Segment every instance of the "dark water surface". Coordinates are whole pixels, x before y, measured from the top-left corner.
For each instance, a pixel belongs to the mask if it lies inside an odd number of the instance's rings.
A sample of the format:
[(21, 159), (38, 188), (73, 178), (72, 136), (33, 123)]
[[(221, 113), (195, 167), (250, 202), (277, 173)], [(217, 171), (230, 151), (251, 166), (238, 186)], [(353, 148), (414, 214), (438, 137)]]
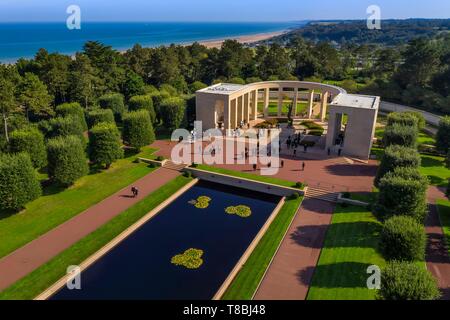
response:
[[(69, 290), (65, 287), (51, 298), (53, 299), (211, 299), (229, 274), (276, 206), (280, 198), (265, 194), (204, 182), (199, 182), (139, 229), (81, 274), (82, 290)], [(199, 269), (191, 270), (171, 264), (171, 258), (190, 248), (200, 249), (204, 251), (203, 264)], [(248, 205), (253, 213), (247, 218), (226, 214), (224, 209), (229, 206)], [(188, 202), (192, 199), (196, 199), (200, 196), (209, 196), (212, 200), (208, 209), (199, 209)]]

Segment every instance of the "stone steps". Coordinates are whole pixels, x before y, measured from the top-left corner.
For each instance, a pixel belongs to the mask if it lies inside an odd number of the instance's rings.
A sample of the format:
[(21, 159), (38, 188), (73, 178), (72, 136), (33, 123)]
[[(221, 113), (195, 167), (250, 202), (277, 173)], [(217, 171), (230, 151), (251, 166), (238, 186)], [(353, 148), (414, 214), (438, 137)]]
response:
[(183, 169), (188, 165), (184, 164), (177, 164), (169, 160), (167, 161), (166, 161), (162, 167), (166, 169), (178, 171), (184, 170)]
[(308, 186), (305, 196), (305, 198), (310, 198), (317, 199), (334, 203), (337, 203), (338, 195), (339, 194), (335, 192), (331, 192), (327, 190), (317, 188), (309, 187)]

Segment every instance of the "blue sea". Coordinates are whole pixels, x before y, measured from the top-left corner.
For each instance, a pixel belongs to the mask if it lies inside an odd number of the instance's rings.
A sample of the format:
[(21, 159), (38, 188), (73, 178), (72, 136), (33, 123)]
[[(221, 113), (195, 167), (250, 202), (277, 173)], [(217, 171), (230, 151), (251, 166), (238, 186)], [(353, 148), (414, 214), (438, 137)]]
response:
[(13, 62), (19, 58), (29, 58), (34, 56), (38, 49), (44, 48), (51, 52), (57, 52), (65, 54), (73, 54), (82, 49), (83, 44), (87, 41), (98, 41), (111, 46), (118, 50), (125, 50), (138, 43), (144, 46), (152, 47), (161, 45), (190, 43), (195, 41), (212, 40), (245, 35), (249, 35), (286, 30), (304, 25), (304, 22), (268, 23), (259, 22), (237, 23), (222, 23), (212, 22), (208, 23), (200, 22), (196, 23), (186, 22), (136, 22), (130, 23), (118, 22), (97, 22), (83, 23), (80, 30), (69, 30), (64, 22), (58, 23), (0, 23), (0, 62)]

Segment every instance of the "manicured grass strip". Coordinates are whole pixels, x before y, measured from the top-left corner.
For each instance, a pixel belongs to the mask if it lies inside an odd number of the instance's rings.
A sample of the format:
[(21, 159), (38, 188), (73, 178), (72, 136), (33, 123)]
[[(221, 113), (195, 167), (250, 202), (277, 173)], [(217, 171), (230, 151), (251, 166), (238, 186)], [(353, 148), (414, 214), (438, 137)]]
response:
[[(0, 246), (0, 257), (4, 256), (29, 242), (64, 222), (146, 175), (154, 170), (146, 164), (139, 164), (133, 162), (138, 155), (119, 160), (112, 165), (110, 169), (96, 173), (83, 177), (76, 182), (75, 185), (67, 189), (61, 189), (54, 186), (50, 186), (44, 189), (44, 195), (32, 202), (26, 205), (25, 209), (19, 213), (10, 215), (0, 212), (0, 233), (1, 237)], [(149, 153), (153, 153), (156, 149), (144, 148), (145, 152)]]
[(344, 207), (338, 204), (333, 215), (332, 223), (327, 232), (325, 241), (318, 264), (315, 270), (307, 298), (311, 300), (366, 300), (375, 299), (376, 290), (369, 290), (366, 285), (368, 276), (367, 267), (371, 265), (384, 266), (385, 261), (377, 249), (381, 225), (372, 214), (362, 207), (352, 206)]
[(450, 177), (450, 169), (446, 168), (445, 163), (445, 158), (437, 156), (425, 155), (421, 154), (421, 166), (419, 170), (423, 175), (427, 176), (429, 180), (432, 185), (441, 186), (446, 186), (447, 182)]
[(66, 274), (66, 268), (71, 265), (79, 265), (90, 256), (96, 252), (130, 226), (136, 222), (182, 187), (192, 180), (191, 179), (180, 176), (160, 188), (101, 227), (55, 257), (51, 260), (0, 293), (0, 299), (33, 299), (57, 281)]
[(222, 300), (250, 300), (257, 288), (266, 270), (282, 239), (301, 203), (302, 198), (287, 200), (274, 220), (254, 250), (245, 264), (239, 272), (223, 296)]
[(375, 202), (377, 198), (378, 190), (377, 188), (373, 187), (373, 188), (372, 192), (364, 192), (354, 193), (350, 193), (350, 199), (360, 201), (365, 202), (370, 204)]
[(443, 230), (446, 240), (447, 244), (447, 248), (450, 254), (450, 201), (446, 200), (439, 199), (438, 201), (437, 199), (437, 206)]
[(241, 178), (263, 182), (287, 187), (296, 188), (296, 183), (291, 181), (284, 180), (271, 177), (237, 171), (226, 169), (200, 164), (198, 164), (196, 168), (202, 170), (224, 174), (236, 177)]

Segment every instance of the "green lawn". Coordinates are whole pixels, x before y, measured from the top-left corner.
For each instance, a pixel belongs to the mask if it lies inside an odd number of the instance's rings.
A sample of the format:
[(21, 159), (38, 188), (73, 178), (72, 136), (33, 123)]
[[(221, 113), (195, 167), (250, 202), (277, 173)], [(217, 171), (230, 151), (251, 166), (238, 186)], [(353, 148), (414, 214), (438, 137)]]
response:
[[(130, 184), (154, 170), (143, 163), (140, 164), (132, 162), (136, 159), (136, 155), (116, 161), (109, 170), (91, 174), (78, 180), (75, 185), (67, 189), (62, 189), (52, 186), (50, 186), (44, 189), (44, 195), (32, 202), (26, 205), (26, 209), (16, 214), (0, 213), (0, 233), (1, 237), (0, 246), (0, 257), (4, 256), (64, 222), (107, 197)], [(155, 149), (145, 148), (142, 152), (149, 153), (153, 153)]]
[(438, 200), (437, 203), (438, 210), (441, 222), (443, 229), (447, 242), (447, 248), (450, 254), (450, 201), (446, 200)]
[(374, 186), (372, 192), (368, 192), (352, 193), (350, 195), (350, 199), (360, 201), (365, 202), (370, 204), (375, 202), (377, 197), (378, 191)]
[[(270, 102), (268, 108), (269, 116), (277, 116), (278, 114), (278, 103), (276, 102)], [(308, 102), (300, 102), (298, 103), (297, 104), (297, 114), (300, 114), (306, 111), (308, 106)], [(287, 101), (289, 102), (284, 101), (282, 107), (282, 114), (286, 116), (288, 112), (288, 108), (292, 101)], [(264, 107), (263, 103), (259, 103), (258, 106), (258, 112), (264, 112), (263, 106)]]
[(421, 157), (422, 161), (420, 169), (421, 174), (426, 175), (429, 179), (432, 185), (442, 186), (446, 186), (447, 182), (450, 177), (450, 169), (445, 168), (445, 159), (444, 157), (425, 155), (422, 154)]
[(49, 287), (66, 274), (66, 268), (70, 265), (78, 265), (105, 245), (130, 226), (148, 213), (186, 184), (192, 180), (181, 176), (180, 176), (160, 188), (101, 227), (58, 255), (48, 262), (0, 293), (0, 299), (32, 299)]
[(197, 164), (197, 169), (213, 172), (224, 174), (236, 177), (248, 179), (267, 183), (289, 187), (296, 188), (295, 182), (288, 181), (267, 176), (263, 176), (256, 174), (247, 173), (243, 172), (220, 168), (215, 167), (201, 164)]
[(247, 261), (229, 287), (222, 298), (224, 300), (249, 300), (251, 299), (282, 239), (301, 203), (302, 198), (292, 200), (287, 200), (274, 220), (252, 253)]
[(316, 268), (307, 298), (311, 300), (362, 300), (375, 299), (376, 290), (369, 290), (366, 286), (368, 275), (366, 271), (368, 266), (376, 265), (382, 268), (386, 262), (377, 250), (379, 233), (381, 226), (372, 213), (361, 207), (351, 206), (345, 207), (338, 205), (333, 215), (332, 222), (327, 232), (325, 241), (318, 264)]

